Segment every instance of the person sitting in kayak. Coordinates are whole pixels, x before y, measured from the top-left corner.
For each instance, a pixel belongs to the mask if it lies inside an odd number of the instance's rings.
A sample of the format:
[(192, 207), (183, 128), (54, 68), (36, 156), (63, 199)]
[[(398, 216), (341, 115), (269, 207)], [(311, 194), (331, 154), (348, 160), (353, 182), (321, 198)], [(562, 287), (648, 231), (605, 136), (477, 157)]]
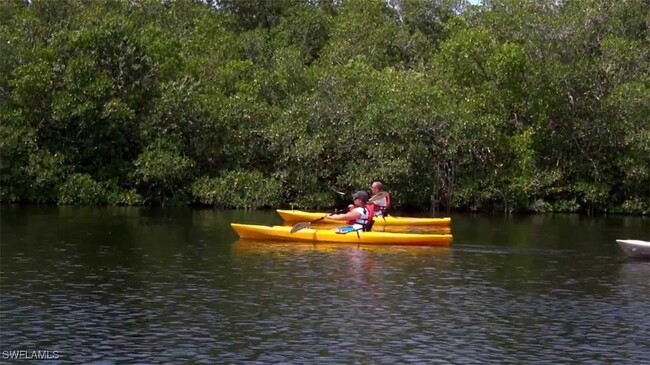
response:
[(353, 196), (353, 208), (346, 213), (342, 214), (336, 214), (328, 216), (329, 219), (341, 220), (346, 222), (348, 225), (337, 229), (338, 232), (342, 233), (361, 230), (366, 231), (371, 231), (374, 220), (374, 206), (372, 203), (368, 204), (369, 196), (365, 191), (357, 191)]
[[(390, 195), (386, 191), (386, 195), (383, 199), (378, 200), (373, 203), (376, 207), (374, 210), (374, 216), (384, 217), (388, 217), (388, 210), (390, 207)], [(373, 196), (383, 192), (383, 184), (379, 181), (374, 181), (371, 185), (371, 189)]]

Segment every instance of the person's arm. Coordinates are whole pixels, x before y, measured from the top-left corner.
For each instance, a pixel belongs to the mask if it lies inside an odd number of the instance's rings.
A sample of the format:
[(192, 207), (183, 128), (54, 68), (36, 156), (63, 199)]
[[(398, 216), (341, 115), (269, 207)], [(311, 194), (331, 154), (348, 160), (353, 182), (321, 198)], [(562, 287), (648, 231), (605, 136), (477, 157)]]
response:
[(348, 212), (343, 214), (335, 214), (327, 217), (330, 219), (347, 221), (350, 220), (355, 220), (361, 217), (361, 213), (355, 210), (352, 210)]

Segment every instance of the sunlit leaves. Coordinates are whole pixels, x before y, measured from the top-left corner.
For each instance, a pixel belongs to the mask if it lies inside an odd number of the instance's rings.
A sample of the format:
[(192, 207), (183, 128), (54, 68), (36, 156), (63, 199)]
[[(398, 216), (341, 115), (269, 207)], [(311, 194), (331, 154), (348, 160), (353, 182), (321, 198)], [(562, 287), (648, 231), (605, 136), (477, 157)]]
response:
[(283, 203), (308, 208), (334, 203), (330, 186), (352, 190), (366, 187), (373, 179), (381, 179), (394, 194), (396, 206), (512, 211), (525, 210), (646, 211), (649, 190), (648, 57), (647, 1), (492, 0), (473, 7), (462, 0), (278, 1), (223, 0), (162, 2), (155, 0), (104, 2), (77, 0), (48, 1), (0, 2), (0, 139), (2, 200), (81, 204), (201, 203), (227, 207), (259, 208)]
[(136, 184), (145, 191), (149, 191), (149, 195), (153, 193), (158, 202), (164, 204), (167, 200), (171, 200), (173, 204), (176, 199), (185, 199), (183, 190), (177, 190), (180, 184), (186, 182), (192, 177), (193, 173), (194, 162), (181, 154), (168, 143), (164, 141), (158, 141), (158, 143), (142, 152), (134, 162), (135, 169), (133, 173), (133, 177)]
[(388, 7), (385, 1), (377, 0), (364, 1), (356, 0), (351, 0), (344, 3), (341, 11), (332, 25), (331, 40), (325, 48), (322, 55), (324, 62), (333, 65), (345, 65), (351, 60), (357, 58), (364, 59), (371, 66), (379, 69), (388, 66), (399, 64), (402, 58), (402, 47), (408, 36), (404, 29), (400, 28), (395, 15)]
[(63, 205), (98, 205), (106, 203), (106, 192), (103, 186), (99, 183), (93, 180), (91, 176), (87, 174), (73, 174), (61, 185), (58, 191), (58, 204)]
[(196, 181), (192, 187), (192, 192), (198, 201), (203, 204), (226, 208), (237, 208), (258, 209), (264, 207), (274, 207), (281, 203), (282, 188), (279, 182), (273, 178), (266, 178), (263, 174), (258, 171), (246, 171), (236, 170), (226, 174), (222, 177), (218, 178), (202, 178)]
[(298, 4), (289, 10), (285, 17), (282, 18), (279, 24), (273, 31), (276, 37), (284, 42), (288, 45), (292, 45), (299, 50), (302, 61), (307, 65), (319, 58), (321, 50), (327, 43), (330, 37), (331, 16), (316, 6), (302, 5)]
[(65, 179), (70, 169), (66, 163), (66, 157), (60, 153), (54, 153), (44, 150), (39, 150), (30, 154), (27, 164), (25, 168), (25, 173), (30, 177), (30, 186), (29, 193), (32, 200), (39, 202), (53, 202), (54, 193), (59, 184)]

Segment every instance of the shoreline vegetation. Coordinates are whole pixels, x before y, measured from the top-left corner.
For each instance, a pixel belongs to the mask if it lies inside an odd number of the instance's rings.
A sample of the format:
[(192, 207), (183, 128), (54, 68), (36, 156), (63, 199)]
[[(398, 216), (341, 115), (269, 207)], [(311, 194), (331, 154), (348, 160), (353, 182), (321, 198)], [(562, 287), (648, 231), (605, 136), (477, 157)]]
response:
[(0, 2), (0, 200), (4, 204), (115, 205), (181, 205), (255, 209), (286, 207), (317, 210), (347, 202), (333, 191), (369, 190), (370, 181), (382, 180), (398, 209), (515, 213), (560, 212), (650, 214), (650, 40), (647, 3), (643, 0), (610, 1), (492, 0), (477, 6), (463, 0), (243, 0), (161, 1), (8, 0)]

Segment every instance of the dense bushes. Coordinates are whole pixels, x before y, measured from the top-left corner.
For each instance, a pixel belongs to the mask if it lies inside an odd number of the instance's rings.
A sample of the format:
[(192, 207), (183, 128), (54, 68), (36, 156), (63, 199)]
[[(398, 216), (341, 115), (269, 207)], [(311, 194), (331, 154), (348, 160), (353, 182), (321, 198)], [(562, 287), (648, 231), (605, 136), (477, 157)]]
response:
[(393, 193), (394, 203), (403, 207), (505, 212), (546, 211), (650, 213), (650, 79), (647, 7), (643, 0), (617, 2), (607, 6), (596, 0), (575, 2), (496, 0), (475, 7), (464, 1), (387, 1), (381, 0), (240, 2), (236, 1), (121, 1), (109, 3), (93, 1), (0, 1), (0, 201), (70, 204), (202, 204), (233, 208), (289, 207), (312, 208), (333, 205), (337, 196), (329, 188), (354, 191), (380, 178)]
[(73, 174), (59, 187), (58, 196), (58, 203), (64, 205), (99, 205), (107, 203), (107, 193), (100, 183), (94, 181), (90, 175), (86, 174)]
[(192, 193), (200, 204), (213, 205), (218, 207), (231, 208), (241, 208), (256, 209), (265, 206), (276, 206), (280, 204), (282, 191), (280, 183), (276, 180), (271, 178), (265, 178), (260, 172), (254, 171), (250, 172), (246, 171), (232, 171), (219, 178), (202, 178), (195, 182), (192, 187)]

